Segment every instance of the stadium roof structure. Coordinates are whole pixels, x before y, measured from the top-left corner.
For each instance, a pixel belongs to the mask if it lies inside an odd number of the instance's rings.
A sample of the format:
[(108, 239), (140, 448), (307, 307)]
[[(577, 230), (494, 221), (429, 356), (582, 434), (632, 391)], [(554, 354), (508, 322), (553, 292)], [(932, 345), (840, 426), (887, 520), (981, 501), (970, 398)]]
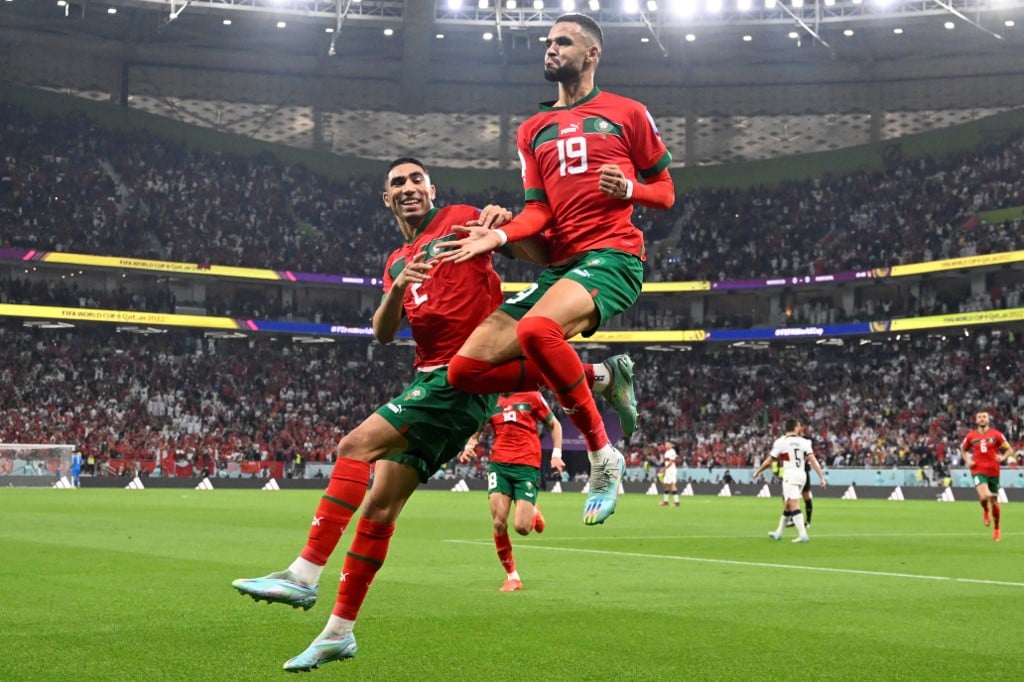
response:
[(512, 169), (516, 155), (507, 143), (516, 125), (554, 92), (540, 75), (544, 38), (553, 19), (571, 7), (596, 17), (606, 30), (605, 50), (598, 80), (600, 87), (641, 99), (655, 115), (678, 165), (720, 164), (842, 148), (976, 120), (1024, 105), (1024, 0), (575, 0), (336, 0), (0, 0), (0, 79), (100, 100), (262, 140), (374, 159), (381, 149), (417, 152), (427, 140), (451, 152), (424, 158), (435, 166)]

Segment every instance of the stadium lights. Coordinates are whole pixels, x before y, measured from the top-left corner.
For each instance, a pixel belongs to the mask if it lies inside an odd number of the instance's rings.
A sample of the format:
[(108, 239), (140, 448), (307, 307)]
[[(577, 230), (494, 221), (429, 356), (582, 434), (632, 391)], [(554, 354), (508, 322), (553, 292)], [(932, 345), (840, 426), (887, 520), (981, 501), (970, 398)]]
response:
[(562, 8), (563, 12), (574, 12), (576, 9), (576, 5), (575, 0), (562, 0)]
[(803, 0), (791, 0), (791, 4), (793, 8), (797, 9), (802, 8), (804, 4)]
[(593, 12), (600, 11), (600, 0), (589, 0), (589, 9)]
[(743, 12), (747, 12), (751, 10), (752, 6), (752, 0), (737, 0), (737, 7), (738, 11)]
[(1004, 21), (1004, 26), (1008, 28), (1011, 28), (1015, 26), (1015, 22), (1011, 19), (1008, 19)]
[(951, 21), (948, 21), (944, 23), (944, 28), (948, 30), (952, 30), (955, 29), (955, 23)]
[(462, 0), (447, 0), (447, 5), (448, 9), (456, 11), (462, 9), (462, 4), (463, 6)]
[(902, 35), (904, 31), (901, 27), (897, 27), (893, 29), (893, 33), (896, 35)]

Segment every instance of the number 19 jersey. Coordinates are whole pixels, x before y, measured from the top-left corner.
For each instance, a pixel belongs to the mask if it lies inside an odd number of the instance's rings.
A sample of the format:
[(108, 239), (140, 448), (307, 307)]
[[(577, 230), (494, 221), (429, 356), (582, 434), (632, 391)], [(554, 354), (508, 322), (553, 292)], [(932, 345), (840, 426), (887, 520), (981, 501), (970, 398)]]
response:
[(615, 163), (634, 184), (641, 177), (654, 177), (669, 165), (671, 158), (650, 115), (642, 103), (595, 88), (587, 97), (569, 107), (554, 107), (550, 103), (541, 105), (541, 111), (522, 123), (517, 131), (517, 145), (521, 162), (526, 201), (546, 201), (553, 212), (555, 224), (545, 232), (549, 243), (549, 262), (556, 263), (584, 252), (602, 248), (613, 248), (645, 258), (643, 235), (631, 222), (632, 202), (604, 194), (599, 188), (600, 166)]

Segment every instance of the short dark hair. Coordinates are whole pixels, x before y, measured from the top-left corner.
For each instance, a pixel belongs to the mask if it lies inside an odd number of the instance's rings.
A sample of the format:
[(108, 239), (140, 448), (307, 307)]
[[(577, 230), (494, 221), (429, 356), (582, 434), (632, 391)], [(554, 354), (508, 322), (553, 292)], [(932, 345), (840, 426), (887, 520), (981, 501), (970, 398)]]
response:
[(579, 13), (567, 13), (556, 18), (554, 23), (565, 23), (563, 22), (575, 23), (581, 27), (585, 33), (589, 34), (599, 47), (603, 48), (603, 31), (597, 22), (589, 16)]
[(792, 417), (785, 420), (784, 424), (784, 428), (786, 432), (790, 432), (795, 430), (802, 422), (798, 419)]
[(419, 166), (427, 176), (429, 172), (424, 164), (416, 158), (409, 156), (404, 157), (400, 157), (392, 161), (387, 168), (384, 183), (386, 189), (388, 185), (387, 175), (391, 172), (390, 171), (399, 165), (408, 164), (413, 164)]
[(420, 161), (413, 157), (407, 156), (398, 158), (391, 162), (386, 170), (389, 172), (398, 165), (406, 164), (408, 163), (418, 165), (426, 172), (427, 170), (426, 166)]

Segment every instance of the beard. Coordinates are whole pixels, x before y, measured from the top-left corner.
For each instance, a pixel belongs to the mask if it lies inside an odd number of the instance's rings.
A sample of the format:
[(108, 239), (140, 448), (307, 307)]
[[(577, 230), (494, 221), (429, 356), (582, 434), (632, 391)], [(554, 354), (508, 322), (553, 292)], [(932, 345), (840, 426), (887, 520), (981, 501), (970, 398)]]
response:
[(553, 68), (544, 67), (544, 77), (546, 81), (551, 82), (565, 83), (570, 82), (579, 78), (579, 72), (571, 66), (566, 64), (562, 64), (557, 67)]

